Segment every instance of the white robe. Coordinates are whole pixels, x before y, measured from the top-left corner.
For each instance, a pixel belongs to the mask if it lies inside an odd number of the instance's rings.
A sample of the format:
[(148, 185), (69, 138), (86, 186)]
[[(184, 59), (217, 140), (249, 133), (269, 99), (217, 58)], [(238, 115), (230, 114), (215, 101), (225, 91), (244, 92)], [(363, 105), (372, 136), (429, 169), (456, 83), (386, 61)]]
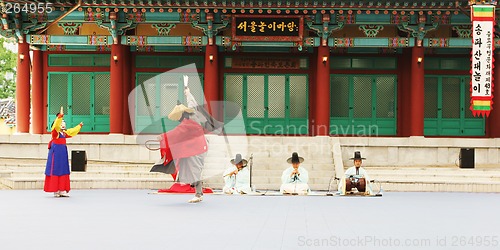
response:
[(304, 168), (299, 166), (298, 169), (299, 175), (294, 176), (290, 176), (294, 168), (290, 167), (284, 170), (281, 177), (282, 183), (280, 190), (281, 193), (290, 193), (307, 194), (310, 190), (310, 189), (307, 183), (308, 183), (308, 171)]
[(227, 194), (234, 194), (249, 193), (251, 192), (250, 181), (250, 172), (247, 166), (243, 168), (235, 175), (225, 176), (234, 171), (237, 169), (236, 166), (232, 166), (225, 170), (223, 174), (225, 185), (223, 188), (223, 192)]
[(339, 191), (341, 195), (345, 195), (346, 192), (345, 187), (345, 183), (346, 179), (350, 177), (351, 175), (358, 178), (365, 178), (366, 184), (365, 194), (369, 195), (373, 194), (373, 193), (370, 182), (371, 179), (364, 168), (360, 167), (358, 171), (358, 174), (356, 174), (356, 167), (354, 166), (352, 167), (351, 167), (345, 171), (344, 175), (340, 181), (338, 187), (338, 191)]

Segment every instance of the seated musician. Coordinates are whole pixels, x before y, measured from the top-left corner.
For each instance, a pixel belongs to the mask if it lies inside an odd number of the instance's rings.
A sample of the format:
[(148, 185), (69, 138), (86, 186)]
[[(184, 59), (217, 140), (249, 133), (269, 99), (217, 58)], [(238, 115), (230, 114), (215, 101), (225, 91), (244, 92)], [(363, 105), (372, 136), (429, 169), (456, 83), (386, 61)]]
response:
[(365, 169), (361, 167), (362, 163), (362, 160), (367, 159), (361, 157), (361, 153), (358, 151), (356, 151), (353, 158), (350, 158), (350, 160), (354, 160), (354, 166), (347, 169), (339, 184), (339, 189), (340, 195), (344, 195), (349, 192), (354, 188), (356, 188), (358, 192), (364, 193), (365, 195), (369, 195), (373, 193), (371, 187), (370, 183), (370, 179)]
[(233, 166), (229, 167), (223, 174), (225, 185), (222, 191), (227, 194), (246, 194), (251, 191), (250, 184), (250, 171), (246, 166), (248, 162), (247, 160), (242, 158), (241, 154), (236, 154), (236, 157), (230, 161)]
[(282, 176), (282, 184), (280, 190), (281, 194), (307, 194), (310, 190), (308, 184), (308, 171), (304, 168), (299, 165), (304, 161), (304, 157), (299, 157), (295, 151), (291, 157), (287, 159), (287, 163), (292, 164), (292, 166), (284, 170)]

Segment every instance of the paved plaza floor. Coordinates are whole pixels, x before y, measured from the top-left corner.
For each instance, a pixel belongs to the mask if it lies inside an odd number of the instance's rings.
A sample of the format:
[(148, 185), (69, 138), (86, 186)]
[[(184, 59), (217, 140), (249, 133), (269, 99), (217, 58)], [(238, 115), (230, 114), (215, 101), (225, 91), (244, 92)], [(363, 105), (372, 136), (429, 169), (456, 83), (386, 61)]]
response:
[(70, 198), (56, 198), (39, 190), (0, 190), (0, 249), (138, 249), (142, 250), (153, 249), (500, 249), (500, 194), (476, 193), (387, 193), (382, 197), (290, 196), (245, 196), (205, 195), (204, 201), (198, 204), (190, 204), (186, 202), (193, 195), (165, 194), (149, 194), (152, 190), (72, 190)]

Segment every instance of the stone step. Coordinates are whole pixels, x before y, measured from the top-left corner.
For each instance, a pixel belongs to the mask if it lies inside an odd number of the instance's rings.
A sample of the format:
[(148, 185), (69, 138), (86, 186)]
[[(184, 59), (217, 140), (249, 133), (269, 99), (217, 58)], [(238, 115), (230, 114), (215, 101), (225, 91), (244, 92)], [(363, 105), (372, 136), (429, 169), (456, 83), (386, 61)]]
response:
[(389, 182), (387, 183), (382, 183), (383, 191), (397, 191), (420, 192), (500, 192), (500, 183), (495, 184), (487, 183), (413, 183), (409, 182), (405, 183), (401, 182)]
[[(71, 178), (71, 188), (74, 189), (141, 189), (161, 189), (170, 187), (173, 181), (164, 179), (146, 178), (113, 179), (111, 178)], [(6, 178), (0, 180), (2, 185), (4, 185), (13, 189), (43, 189), (44, 183), (44, 178), (28, 178), (30, 179), (22, 178)]]
[[(280, 186), (281, 184), (281, 178), (279, 177), (262, 177), (258, 178), (252, 178), (252, 184), (258, 185), (265, 184), (274, 184)], [(308, 184), (311, 185), (321, 185), (328, 186), (328, 185), (332, 179), (330, 178), (309, 178), (309, 180)], [(223, 186), (224, 182), (223, 179), (218, 177), (216, 178), (204, 177), (204, 182), (210, 183), (213, 184), (222, 184)]]
[(371, 167), (369, 169), (367, 166), (366, 170), (371, 172), (374, 171), (386, 172), (399, 171), (412, 171), (416, 172), (420, 171), (433, 172), (467, 172), (465, 173), (472, 172), (495, 172), (500, 171), (500, 169), (496, 168), (476, 168), (472, 169), (454, 168), (443, 168), (445, 167), (439, 168), (437, 167), (419, 168), (402, 167), (396, 168)]
[[(471, 181), (462, 181), (420, 182), (412, 180), (405, 181), (397, 180), (381, 180), (382, 188), (386, 191), (419, 191), (460, 192), (500, 192), (500, 182), (479, 183)], [(173, 182), (170, 178), (130, 178), (126, 179), (100, 178), (88, 178), (72, 176), (71, 181), (72, 188), (77, 189), (111, 188), (154, 189), (168, 188)], [(0, 183), (4, 188), (19, 189), (43, 189), (44, 178), (3, 178)], [(268, 178), (266, 179), (252, 179), (254, 187), (259, 190), (279, 190), (280, 185), (279, 178)], [(323, 191), (328, 190), (330, 180), (325, 179), (311, 179), (310, 186), (312, 190)], [(223, 187), (223, 182), (219, 179), (204, 179), (204, 186), (220, 189)], [(336, 182), (330, 183), (330, 190), (336, 190)], [(372, 184), (374, 189), (378, 190), (378, 184)]]
[[(282, 170), (276, 170), (256, 169), (252, 169), (252, 177), (266, 176), (281, 177), (284, 169)], [(333, 170), (310, 170), (309, 172), (308, 170), (309, 177), (318, 177), (316, 178), (323, 177), (328, 178), (334, 175), (334, 174)], [(205, 167), (203, 173), (207, 175), (217, 175), (221, 177), (225, 170), (215, 169), (207, 169)]]
[(426, 171), (416, 172), (407, 171), (389, 172), (391, 173), (385, 172), (372, 171), (368, 172), (370, 176), (397, 176), (416, 177), (420, 176), (437, 177), (472, 177), (470, 178), (479, 177), (500, 177), (500, 172), (471, 172), (467, 173), (463, 172), (441, 172), (443, 173), (435, 172), (424, 172)]
[[(153, 167), (153, 163), (146, 165), (143, 164), (139, 165), (110, 165), (102, 164), (96, 165), (88, 164), (86, 170), (89, 171), (97, 171), (108, 170), (113, 169), (121, 171), (148, 171)], [(7, 166), (0, 166), (0, 170), (22, 170), (37, 171), (40, 169), (45, 169), (45, 164), (40, 164), (36, 165), (29, 165)], [(290, 166), (286, 164), (288, 163), (274, 164), (267, 163), (260, 165), (253, 165), (253, 170), (278, 170), (282, 171)], [(333, 171), (333, 164), (303, 164), (301, 165), (309, 171)], [(231, 166), (229, 162), (221, 164), (206, 162), (203, 169), (213, 169), (223, 171)]]
[[(492, 175), (488, 173), (483, 174), (474, 173), (477, 175), (465, 175), (462, 173), (449, 173), (441, 175), (424, 173), (414, 174), (407, 174), (404, 172), (398, 174), (384, 175), (373, 171), (370, 175), (372, 179), (383, 181), (389, 181), (438, 182), (454, 182), (461, 181), (478, 183), (483, 182), (500, 181), (500, 175)], [(124, 171), (120, 169), (106, 169), (108, 170), (95, 171), (91, 170), (86, 172), (73, 172), (71, 177), (77, 177), (81, 176), (85, 177), (116, 178), (165, 178), (170, 176), (160, 173), (153, 173), (145, 171)], [(35, 178), (43, 176), (44, 170), (43, 166), (35, 169), (27, 168), (12, 170), (2, 170), (1, 174), (6, 177), (27, 178)], [(267, 183), (277, 181), (279, 184), (282, 170), (253, 170), (253, 181)], [(310, 179), (310, 183), (323, 183), (327, 180), (330, 180), (333, 175), (332, 171), (309, 171)], [(205, 178), (213, 178), (222, 180), (222, 170), (205, 169), (203, 173)]]
[[(111, 170), (107, 171), (98, 171), (76, 172), (71, 172), (71, 178), (79, 178), (81, 177), (86, 178), (120, 178), (124, 179), (131, 178), (164, 178), (168, 175), (161, 173), (142, 172), (136, 171), (114, 171)], [(44, 170), (36, 172), (13, 172), (10, 177), (17, 178), (36, 178), (44, 175)]]
[[(461, 169), (455, 166), (437, 167), (416, 167), (412, 166), (394, 167), (367, 166), (365, 167), (372, 178), (381, 182), (384, 189), (388, 191), (446, 191), (481, 192), (499, 192), (500, 180), (500, 168), (477, 169)], [(104, 162), (95, 162), (89, 161), (86, 172), (73, 172), (71, 176), (72, 188), (147, 188), (156, 189), (169, 187), (173, 181), (170, 175), (149, 172), (153, 163), (147, 164)], [(2, 160), (0, 162), (0, 188), (27, 189), (39, 189), (43, 188), (45, 166), (45, 160)], [(278, 190), (281, 184), (281, 172), (290, 165), (286, 163), (289, 153), (258, 152), (254, 155), (252, 183), (257, 189)], [(302, 166), (308, 169), (310, 179), (309, 183), (312, 190), (321, 190), (336, 189), (336, 181), (330, 181), (334, 173), (334, 167), (330, 156), (313, 160), (309, 163), (307, 159)], [(207, 157), (203, 175), (205, 186), (221, 189), (224, 184), (222, 174), (225, 169), (230, 166), (229, 160), (235, 156), (226, 157), (215, 156)], [(256, 155), (267, 155), (267, 157), (256, 157)], [(281, 157), (271, 157), (277, 154)], [(311, 153), (307, 152), (302, 155)]]
[[(500, 192), (500, 184), (493, 185), (483, 184), (466, 184), (468, 183), (458, 184), (414, 183), (382, 183), (382, 187), (384, 191), (390, 191), (399, 192), (403, 191), (408, 192)], [(280, 186), (279, 184), (255, 184), (254, 187), (258, 190), (279, 190)], [(316, 184), (311, 184), (310, 186), (311, 190), (316, 191), (328, 191), (328, 185)], [(333, 192), (337, 191), (337, 186), (331, 185), (329, 190)], [(372, 186), (374, 192), (378, 192), (378, 186)]]
[(449, 180), (447, 181), (467, 180), (477, 182), (500, 181), (500, 176), (462, 176), (458, 175), (456, 176), (452, 175), (448, 176), (434, 175), (389, 175), (391, 176), (385, 175), (370, 175), (370, 178), (374, 180), (412, 180), (416, 182), (434, 181), (434, 182), (442, 180), (444, 181)]
[[(258, 157), (254, 155), (253, 162), (254, 166), (267, 164), (266, 165), (272, 164), (271, 165), (285, 165), (289, 164), (285, 161), (291, 156), (289, 154), (281, 156)], [(214, 156), (208, 155), (205, 159), (205, 163), (227, 164), (226, 165), (230, 164), (230, 160), (234, 158), (234, 156), (228, 156), (216, 155)], [(320, 164), (329, 164), (333, 165), (333, 161), (330, 154), (325, 156), (319, 157), (314, 159), (306, 158), (302, 165)], [(243, 158), (249, 160), (248, 156), (243, 156)]]
[(0, 181), (0, 190), (11, 189), (11, 188), (1, 183), (1, 179)]
[[(95, 170), (95, 171), (111, 169), (115, 169), (123, 171), (149, 171), (153, 165), (153, 163), (151, 164), (145, 164), (135, 165), (127, 164), (129, 165), (124, 164), (118, 165), (120, 164), (87, 164), (87, 170)], [(21, 164), (23, 165), (9, 166), (0, 166), (0, 170), (32, 170), (45, 169), (45, 164), (32, 164), (26, 165), (28, 164)]]
[[(279, 191), (280, 189), (281, 184), (272, 184), (268, 183), (264, 184), (256, 183), (257, 184), (253, 185), (256, 190), (260, 190)], [(309, 186), (312, 191), (327, 191), (328, 189), (328, 185), (322, 184), (310, 184)], [(212, 188), (220, 189), (224, 186), (214, 183), (205, 183), (206, 186), (208, 186)], [(332, 190), (336, 190), (336, 187), (331, 187)]]

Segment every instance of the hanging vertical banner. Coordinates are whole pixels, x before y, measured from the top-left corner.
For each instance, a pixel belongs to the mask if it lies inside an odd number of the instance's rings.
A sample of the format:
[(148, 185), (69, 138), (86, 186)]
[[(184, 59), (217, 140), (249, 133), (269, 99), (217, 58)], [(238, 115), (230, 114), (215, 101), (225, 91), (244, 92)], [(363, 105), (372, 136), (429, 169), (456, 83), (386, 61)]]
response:
[(471, 86), (471, 104), (470, 109), (474, 116), (480, 115), (484, 116), (488, 116), (492, 108), (493, 88), (493, 79), (494, 55), (493, 57), (494, 43), (495, 6), (491, 5), (474, 5), (471, 7), (472, 13), (471, 17), (473, 38), (472, 43)]

